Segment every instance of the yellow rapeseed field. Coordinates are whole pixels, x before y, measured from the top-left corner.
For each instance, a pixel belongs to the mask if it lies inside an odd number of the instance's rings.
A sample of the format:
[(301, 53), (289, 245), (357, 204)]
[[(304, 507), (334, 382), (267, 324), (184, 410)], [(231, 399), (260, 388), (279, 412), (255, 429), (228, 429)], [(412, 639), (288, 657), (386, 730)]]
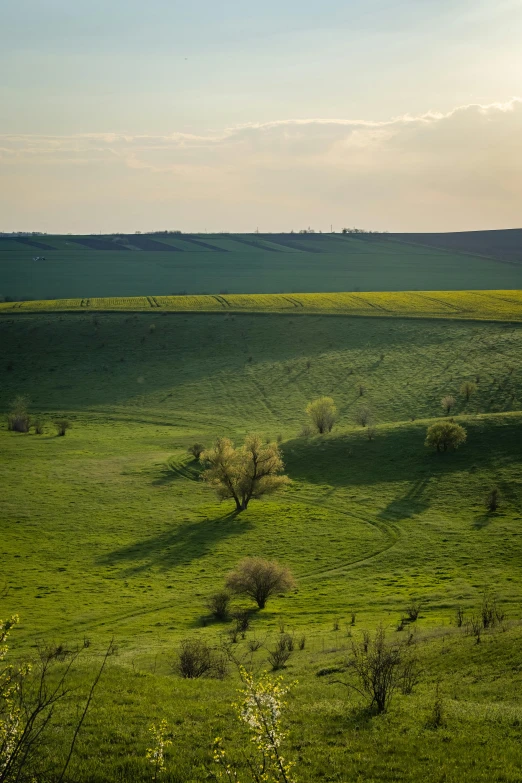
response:
[(236, 311), (302, 313), (324, 313), (360, 316), (444, 318), (501, 321), (522, 321), (522, 290), (500, 291), (453, 291), (296, 294), (206, 295), (124, 297), (30, 301), (0, 303), (0, 314), (10, 314), (20, 312), (93, 311), (143, 311), (160, 310), (174, 312)]

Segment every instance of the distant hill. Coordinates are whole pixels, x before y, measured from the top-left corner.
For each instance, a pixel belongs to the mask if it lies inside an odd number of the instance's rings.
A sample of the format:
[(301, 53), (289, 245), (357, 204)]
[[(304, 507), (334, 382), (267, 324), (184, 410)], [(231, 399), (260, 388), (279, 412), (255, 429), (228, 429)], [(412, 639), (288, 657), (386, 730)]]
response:
[(464, 252), (479, 255), (513, 263), (522, 264), (522, 229), (508, 229), (504, 230), (475, 231), (444, 233), (403, 233), (389, 234), (390, 238), (402, 242), (414, 243), (428, 247), (444, 249), (460, 253)]
[(16, 299), (48, 299), (179, 294), (300, 293), (365, 291), (522, 289), (522, 230), (449, 234), (135, 234), (76, 236), (0, 237), (0, 297)]

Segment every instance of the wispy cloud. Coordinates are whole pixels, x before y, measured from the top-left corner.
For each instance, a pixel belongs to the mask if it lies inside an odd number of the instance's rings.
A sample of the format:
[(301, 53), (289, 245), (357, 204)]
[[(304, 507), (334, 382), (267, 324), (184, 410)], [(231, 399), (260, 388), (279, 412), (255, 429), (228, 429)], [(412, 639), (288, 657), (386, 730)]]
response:
[[(445, 229), (512, 224), (520, 221), (522, 201), (522, 99), (515, 98), (505, 103), (462, 105), (447, 113), (431, 112), (418, 116), (407, 115), (383, 121), (314, 118), (278, 120), (261, 124), (247, 124), (201, 134), (134, 135), (122, 133), (90, 133), (65, 136), (0, 135), (0, 177), (8, 183), (18, 178), (13, 193), (20, 196), (18, 224), (22, 220), (24, 205), (20, 189), (39, 171), (24, 202), (34, 220), (44, 171), (46, 192), (52, 191), (54, 208), (64, 198), (70, 211), (71, 185), (76, 177), (80, 185), (84, 170), (90, 171), (85, 191), (98, 189), (100, 203), (110, 210), (120, 192), (122, 201), (135, 200), (136, 205), (153, 203), (160, 214), (167, 214), (161, 205), (183, 204), (182, 214), (188, 222), (204, 208), (206, 220), (212, 226), (213, 205), (221, 223), (224, 215), (230, 215), (229, 229), (248, 227), (234, 224), (234, 207), (240, 223), (259, 215), (275, 229), (302, 214), (304, 220), (358, 222), (367, 226), (394, 229)], [(78, 210), (84, 209), (82, 192), (76, 193)]]

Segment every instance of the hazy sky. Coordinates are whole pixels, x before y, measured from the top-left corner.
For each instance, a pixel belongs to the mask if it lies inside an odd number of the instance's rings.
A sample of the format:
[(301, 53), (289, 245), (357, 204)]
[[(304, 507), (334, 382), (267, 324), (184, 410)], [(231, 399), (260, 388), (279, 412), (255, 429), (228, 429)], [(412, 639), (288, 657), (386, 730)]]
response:
[(354, 225), (389, 230), (445, 230), (522, 225), (522, 103), (512, 99), (522, 94), (522, 0), (266, 0), (262, 3), (249, 0), (88, 0), (0, 0), (0, 230), (89, 231), (126, 231), (171, 228), (186, 230), (296, 230), (309, 225), (322, 230)]

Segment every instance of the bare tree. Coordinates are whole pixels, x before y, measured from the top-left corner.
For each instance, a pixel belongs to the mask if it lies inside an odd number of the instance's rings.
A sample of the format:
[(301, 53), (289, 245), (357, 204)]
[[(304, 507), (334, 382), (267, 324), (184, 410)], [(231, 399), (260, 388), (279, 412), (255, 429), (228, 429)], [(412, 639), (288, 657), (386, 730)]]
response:
[(277, 592), (286, 592), (295, 587), (295, 581), (289, 569), (273, 561), (269, 561), (261, 558), (246, 558), (227, 576), (226, 585), (232, 592), (249, 596), (255, 601), (260, 609), (264, 608), (269, 597)]
[(280, 450), (276, 443), (264, 444), (258, 436), (247, 436), (244, 445), (240, 448), (236, 449), (228, 438), (220, 438), (213, 449), (202, 452), (201, 459), (210, 466), (202, 473), (202, 479), (217, 491), (218, 496), (222, 499), (232, 498), (236, 505), (236, 510), (240, 512), (246, 509), (251, 499), (273, 493), (289, 483), (288, 477), (283, 474), (284, 466)]
[(357, 678), (357, 685), (340, 681), (336, 681), (355, 690), (368, 701), (369, 708), (375, 708), (378, 713), (382, 713), (387, 710), (394, 693), (404, 680), (404, 652), (400, 645), (387, 643), (384, 629), (380, 626), (372, 639), (369, 633), (364, 633), (361, 642), (354, 642), (352, 646), (352, 655), (349, 665), (355, 673)]

